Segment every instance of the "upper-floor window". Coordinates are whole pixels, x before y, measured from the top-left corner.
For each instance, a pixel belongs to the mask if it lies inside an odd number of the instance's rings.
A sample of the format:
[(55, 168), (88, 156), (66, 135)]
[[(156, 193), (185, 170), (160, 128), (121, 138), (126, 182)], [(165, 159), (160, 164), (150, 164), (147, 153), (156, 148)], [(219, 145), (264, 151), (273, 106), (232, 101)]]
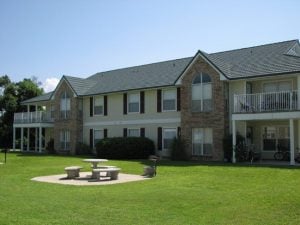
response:
[(139, 113), (140, 109), (140, 94), (138, 93), (130, 93), (132, 94), (128, 94), (128, 112), (131, 113)]
[(162, 107), (163, 111), (175, 111), (176, 109), (176, 98), (177, 92), (176, 94), (176, 89), (171, 89), (173, 90), (163, 90), (162, 97)]
[(56, 105), (52, 104), (50, 106), (50, 118), (53, 119), (54, 119), (55, 115), (55, 106)]
[(94, 115), (103, 115), (104, 107), (104, 100), (103, 96), (97, 96), (95, 97), (94, 98)]
[(196, 77), (195, 75), (195, 77), (192, 84), (192, 112), (211, 111), (212, 109), (212, 87), (211, 78), (208, 74), (200, 72)]
[(67, 92), (63, 92), (65, 93), (62, 93), (60, 101), (60, 110), (61, 118), (67, 118), (69, 117), (70, 109), (70, 98)]

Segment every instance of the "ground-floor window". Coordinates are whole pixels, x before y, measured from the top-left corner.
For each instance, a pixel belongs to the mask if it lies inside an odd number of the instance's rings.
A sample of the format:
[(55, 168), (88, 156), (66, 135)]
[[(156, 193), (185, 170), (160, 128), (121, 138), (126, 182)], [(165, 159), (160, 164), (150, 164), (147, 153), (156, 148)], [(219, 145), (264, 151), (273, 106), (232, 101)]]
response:
[(192, 131), (192, 146), (193, 155), (212, 155), (212, 145), (213, 141), (212, 134), (212, 129), (210, 128), (193, 128)]
[(266, 151), (276, 151), (278, 147), (284, 148), (288, 150), (289, 150), (290, 146), (289, 133), (289, 127), (287, 126), (264, 126), (263, 129), (263, 136), (262, 134), (263, 140), (263, 150)]
[(60, 143), (61, 149), (66, 151), (69, 150), (70, 150), (70, 131), (68, 130), (63, 130), (61, 131), (60, 132)]
[(94, 130), (94, 144), (93, 142), (94, 148), (98, 142), (102, 139), (104, 138), (104, 134), (103, 130)]
[(177, 129), (175, 128), (164, 128), (163, 131), (163, 149), (170, 149), (171, 145), (171, 144), (173, 140), (177, 135)]
[(140, 129), (138, 128), (129, 128), (127, 134), (128, 137), (140, 137)]

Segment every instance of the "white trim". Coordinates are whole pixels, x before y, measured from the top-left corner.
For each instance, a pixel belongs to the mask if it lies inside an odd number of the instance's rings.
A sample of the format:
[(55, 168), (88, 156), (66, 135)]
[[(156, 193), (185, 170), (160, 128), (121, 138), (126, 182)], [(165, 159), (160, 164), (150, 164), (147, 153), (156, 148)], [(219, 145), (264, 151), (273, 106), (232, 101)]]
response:
[(41, 127), (45, 128), (49, 127), (51, 127), (49, 128), (54, 127), (54, 123), (32, 123), (28, 124), (14, 124), (13, 127), (16, 128), (36, 128)]
[(182, 119), (178, 118), (169, 118), (167, 119), (150, 119), (132, 120), (118, 120), (112, 121), (94, 122), (87, 122), (83, 123), (83, 126), (106, 126), (123, 125), (133, 125), (152, 124), (161, 124), (176, 123), (180, 123)]
[(300, 113), (299, 111), (295, 111), (293, 112), (283, 112), (265, 113), (255, 113), (249, 114), (251, 113), (245, 114), (232, 114), (232, 120), (237, 120), (235, 121), (244, 120), (248, 121), (251, 120), (265, 120), (284, 119), (300, 119)]

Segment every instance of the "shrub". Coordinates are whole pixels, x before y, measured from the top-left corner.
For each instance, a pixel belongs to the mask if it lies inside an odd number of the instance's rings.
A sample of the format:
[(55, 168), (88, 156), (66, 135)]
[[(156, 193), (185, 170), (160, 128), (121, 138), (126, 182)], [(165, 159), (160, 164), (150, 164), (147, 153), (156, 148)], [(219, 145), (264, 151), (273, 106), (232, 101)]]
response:
[(175, 137), (172, 142), (171, 145), (171, 159), (174, 160), (186, 160), (188, 159), (187, 154), (185, 150), (185, 141), (183, 139)]
[(116, 137), (112, 138), (107, 138), (103, 139), (96, 144), (96, 148), (97, 156), (101, 158), (116, 159), (144, 159), (148, 157), (150, 155), (154, 154), (154, 145), (153, 141), (147, 138), (141, 137)]
[(85, 144), (81, 142), (78, 142), (76, 145), (76, 155), (90, 155), (92, 154), (92, 150), (89, 145)]
[(46, 146), (46, 150), (48, 154), (56, 154), (56, 152), (54, 146), (54, 140), (52, 137), (48, 142)]

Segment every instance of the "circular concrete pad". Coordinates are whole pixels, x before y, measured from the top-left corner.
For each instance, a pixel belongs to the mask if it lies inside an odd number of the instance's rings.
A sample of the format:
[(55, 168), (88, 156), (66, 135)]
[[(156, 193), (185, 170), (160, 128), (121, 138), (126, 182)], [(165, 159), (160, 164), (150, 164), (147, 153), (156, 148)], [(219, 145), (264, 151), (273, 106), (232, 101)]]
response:
[(91, 172), (80, 172), (80, 177), (75, 179), (66, 179), (66, 174), (54, 175), (37, 177), (30, 179), (34, 181), (53, 183), (68, 185), (86, 186), (97, 185), (106, 185), (124, 183), (128, 182), (146, 180), (151, 178), (149, 178), (138, 175), (127, 174), (119, 173), (118, 180), (111, 180), (107, 178), (103, 178), (102, 177), (100, 181), (94, 181), (96, 180), (90, 178), (91, 176)]

